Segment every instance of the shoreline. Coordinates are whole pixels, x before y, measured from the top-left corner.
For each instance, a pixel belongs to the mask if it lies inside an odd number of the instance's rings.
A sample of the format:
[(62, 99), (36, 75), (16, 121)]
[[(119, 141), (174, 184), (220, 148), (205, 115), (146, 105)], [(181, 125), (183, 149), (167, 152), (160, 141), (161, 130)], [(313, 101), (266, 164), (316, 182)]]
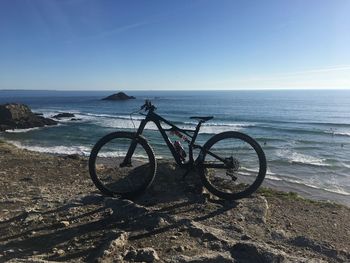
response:
[(350, 207), (350, 196), (325, 190), (323, 189), (315, 188), (310, 186), (298, 184), (296, 183), (270, 180), (266, 177), (261, 187), (266, 187), (273, 190), (278, 191), (289, 193), (290, 192), (294, 193), (301, 196), (302, 198), (309, 199), (313, 201), (325, 202), (339, 204)]
[[(271, 188), (271, 190), (286, 192), (287, 193), (292, 192), (299, 195), (303, 198), (308, 199), (315, 201), (334, 203), (336, 203), (350, 207), (350, 196), (343, 194), (310, 186), (302, 184), (291, 182), (287, 182), (283, 180), (275, 180), (271, 179), (266, 176), (263, 183), (261, 187), (267, 188)], [(19, 149), (41, 154), (48, 154), (54, 156), (62, 157), (67, 156), (79, 156), (84, 158), (88, 158), (88, 154), (84, 152), (78, 153), (54, 153), (47, 151), (36, 151), (28, 148), (30, 147), (16, 145), (15, 143), (9, 142), (5, 140), (0, 139), (0, 143), (2, 142), (6, 144), (9, 144)], [(161, 158), (156, 160), (165, 160)]]

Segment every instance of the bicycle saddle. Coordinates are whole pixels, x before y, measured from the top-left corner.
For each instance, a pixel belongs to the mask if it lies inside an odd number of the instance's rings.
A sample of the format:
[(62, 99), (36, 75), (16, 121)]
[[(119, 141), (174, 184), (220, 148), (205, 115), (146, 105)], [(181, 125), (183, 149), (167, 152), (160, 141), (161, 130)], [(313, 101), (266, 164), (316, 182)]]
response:
[(213, 116), (199, 117), (201, 116), (193, 116), (189, 118), (192, 119), (196, 119), (200, 120), (204, 122), (210, 120), (214, 118)]

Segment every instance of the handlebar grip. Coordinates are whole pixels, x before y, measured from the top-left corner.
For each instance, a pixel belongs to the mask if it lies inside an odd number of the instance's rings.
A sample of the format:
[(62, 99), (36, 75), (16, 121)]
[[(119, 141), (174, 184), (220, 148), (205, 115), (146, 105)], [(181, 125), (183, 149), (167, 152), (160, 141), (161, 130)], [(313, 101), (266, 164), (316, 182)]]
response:
[(152, 105), (151, 101), (147, 99), (145, 100), (145, 104), (141, 106), (140, 110), (143, 110), (144, 108), (145, 111), (150, 110), (154, 110), (157, 108), (153, 105)]

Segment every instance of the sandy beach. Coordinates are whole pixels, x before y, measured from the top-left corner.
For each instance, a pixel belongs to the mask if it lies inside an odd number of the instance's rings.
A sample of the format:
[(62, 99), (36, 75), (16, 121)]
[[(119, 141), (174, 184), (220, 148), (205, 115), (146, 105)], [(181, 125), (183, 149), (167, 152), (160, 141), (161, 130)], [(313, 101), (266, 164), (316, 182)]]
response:
[(0, 262), (44, 262), (53, 261), (76, 262), (133, 262), (137, 261), (154, 262), (350, 262), (350, 208), (335, 203), (319, 202), (301, 198), (295, 194), (263, 189), (252, 197), (235, 202), (225, 202), (196, 190), (199, 186), (196, 175), (190, 176), (187, 182), (179, 180), (183, 172), (171, 163), (160, 162), (156, 180), (147, 193), (133, 201), (102, 197), (90, 180), (87, 168), (87, 160), (76, 155), (62, 156), (45, 154), (19, 149), (1, 141), (0, 148), (1, 175), (0, 180)]

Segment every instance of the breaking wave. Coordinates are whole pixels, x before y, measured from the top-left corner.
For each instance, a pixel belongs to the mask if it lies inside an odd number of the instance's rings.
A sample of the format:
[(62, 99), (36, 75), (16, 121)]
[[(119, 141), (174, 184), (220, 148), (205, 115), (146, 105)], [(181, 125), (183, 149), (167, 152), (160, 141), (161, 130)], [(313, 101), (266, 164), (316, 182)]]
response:
[(9, 133), (24, 133), (29, 132), (31, 131), (41, 129), (38, 127), (34, 127), (36, 128), (19, 129), (7, 130), (4, 132)]
[(290, 163), (302, 164), (306, 165), (321, 166), (330, 166), (330, 165), (326, 163), (326, 159), (325, 159), (304, 154), (303, 154), (289, 150), (278, 150), (276, 154), (278, 156), (283, 159), (287, 160)]
[(21, 149), (24, 149), (37, 152), (45, 153), (60, 154), (69, 155), (73, 154), (77, 154), (85, 156), (89, 156), (90, 154), (91, 148), (83, 146), (35, 146), (27, 144), (24, 144), (17, 141), (6, 141), (9, 143)]

